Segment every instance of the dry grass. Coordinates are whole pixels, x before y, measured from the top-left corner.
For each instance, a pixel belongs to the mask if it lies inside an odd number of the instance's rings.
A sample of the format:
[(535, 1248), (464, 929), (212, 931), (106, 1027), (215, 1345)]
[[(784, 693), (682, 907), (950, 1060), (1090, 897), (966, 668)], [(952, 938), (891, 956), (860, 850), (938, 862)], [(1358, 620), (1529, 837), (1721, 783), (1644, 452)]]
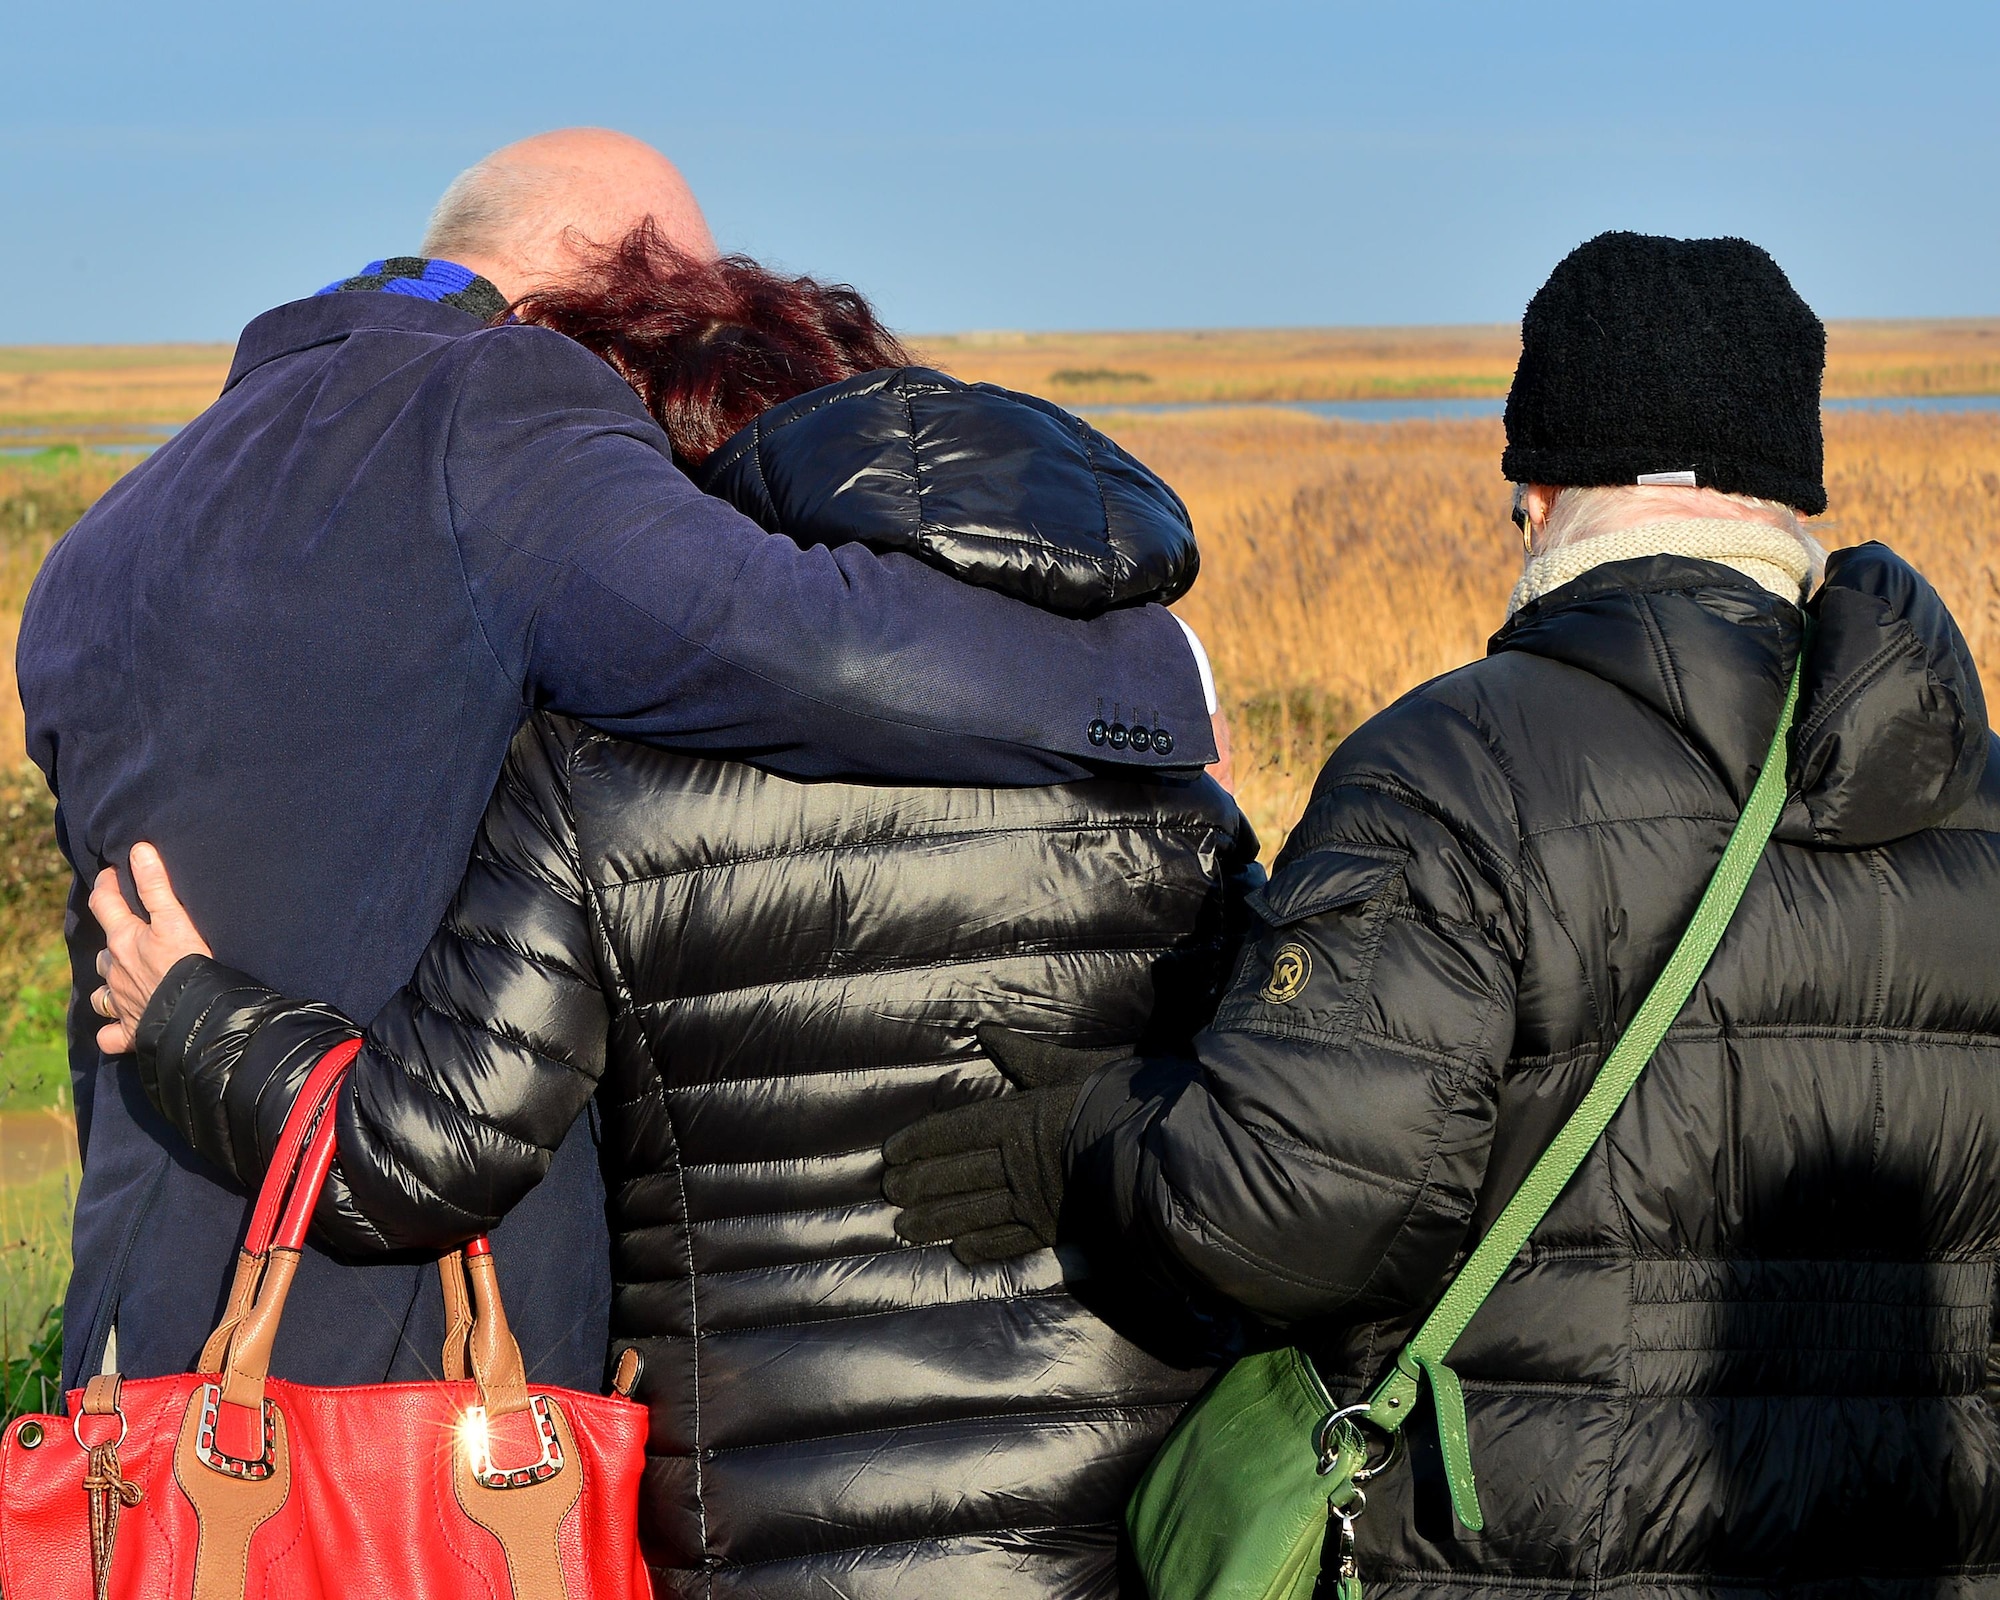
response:
[[(961, 376), (1051, 396), (1071, 405), (1113, 405), (1132, 402), (1357, 399), (1504, 395), (1519, 351), (1517, 328), (1507, 325), (1430, 328), (1318, 329), (1054, 334), (997, 333), (926, 337), (915, 341), (929, 361)], [(1837, 322), (1830, 327), (1826, 393), (1831, 396), (2000, 393), (2000, 320)]]
[(1491, 327), (1268, 330), (1054, 334), (976, 334), (918, 339), (924, 358), (958, 375), (1051, 396), (1069, 405), (1142, 401), (1238, 401), (1504, 395), (1519, 348), (1513, 325)]
[[(1508, 488), (1498, 473), (1501, 431), (1496, 421), (1375, 425), (1326, 422), (1280, 411), (1104, 416), (1099, 421), (1177, 486), (1195, 516), (1204, 555), (1203, 577), (1181, 607), (1211, 652), (1235, 730), (1240, 794), (1270, 853), (1280, 846), (1332, 744), (1355, 723), (1423, 680), (1482, 654), (1519, 570), (1519, 544), (1507, 516)], [(2000, 673), (2000, 414), (1926, 415), (1870, 412), (1828, 417), (1830, 513), (1818, 531), (1831, 545), (1882, 539), (1909, 557), (1933, 579), (1960, 619), (1989, 683)]]
[[(1517, 329), (1507, 324), (1430, 328), (1240, 330), (1053, 334), (1001, 333), (926, 336), (915, 340), (926, 359), (956, 373), (1085, 405), (1149, 402), (1290, 400), (1503, 395), (1518, 352)], [(226, 345), (48, 347), (0, 348), (0, 433), (35, 427), (72, 440), (135, 438), (135, 425), (185, 422), (215, 397), (226, 373), (232, 349)], [(2000, 393), (2000, 320), (1842, 322), (1831, 325), (1826, 389), (1829, 396)]]
[(21, 609), (49, 546), (132, 464), (131, 459), (55, 448), (32, 458), (0, 459), (0, 737), (0, 769), (21, 759), (23, 748), (22, 715), (14, 678), (14, 659)]
[(184, 423), (216, 398), (227, 372), (232, 348), (226, 345), (22, 347), (0, 349), (0, 435), (12, 430), (49, 430), (56, 439), (110, 441), (139, 437), (136, 425)]
[(1990, 319), (1842, 322), (1830, 323), (1825, 392), (1833, 397), (1982, 394), (2000, 392), (2000, 323)]
[(1879, 540), (1896, 548), (1927, 575), (1950, 605), (1979, 662), (1990, 700), (2000, 685), (2000, 413), (1921, 416), (1851, 412), (1830, 416), (1827, 424), (1829, 511), (1820, 532), (1831, 546)]

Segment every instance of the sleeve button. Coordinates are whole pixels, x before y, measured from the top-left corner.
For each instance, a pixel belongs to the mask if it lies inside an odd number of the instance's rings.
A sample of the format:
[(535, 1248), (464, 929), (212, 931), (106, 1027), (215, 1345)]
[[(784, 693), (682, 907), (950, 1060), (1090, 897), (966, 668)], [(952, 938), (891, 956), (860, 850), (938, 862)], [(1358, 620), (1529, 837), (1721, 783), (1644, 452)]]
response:
[(1110, 747), (1119, 750), (1125, 749), (1130, 741), (1130, 736), (1125, 724), (1115, 722), (1110, 725), (1107, 737)]
[(1172, 753), (1175, 741), (1171, 733), (1164, 729), (1154, 729), (1152, 735), (1152, 746), (1155, 753), (1161, 756), (1166, 756)]
[(1133, 749), (1143, 752), (1151, 748), (1153, 741), (1152, 732), (1144, 725), (1134, 725), (1130, 731), (1130, 741)]
[(1100, 718), (1090, 722), (1087, 731), (1088, 742), (1094, 746), (1101, 746), (1106, 743), (1108, 732), (1108, 727), (1104, 719)]

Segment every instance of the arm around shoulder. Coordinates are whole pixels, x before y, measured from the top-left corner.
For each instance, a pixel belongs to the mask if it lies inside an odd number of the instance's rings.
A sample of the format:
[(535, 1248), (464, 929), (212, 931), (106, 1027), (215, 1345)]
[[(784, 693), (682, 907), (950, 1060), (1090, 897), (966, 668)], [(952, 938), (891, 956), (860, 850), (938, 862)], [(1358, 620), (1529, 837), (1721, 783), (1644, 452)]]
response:
[(1485, 1171), (1501, 1071), (1511, 1046), (1519, 959), (1518, 836), (1508, 786), (1477, 731), (1451, 708), (1404, 702), (1337, 751), (1265, 889), (1251, 898), (1257, 919), (1215, 1023), (1196, 1040), (1196, 1061), (1140, 1061), (1098, 1080), (1078, 1109), (1069, 1136), (1069, 1179), (1159, 1274), (1186, 1287), (1222, 1295), (1273, 1322), (1391, 1314), (1425, 1302), (1462, 1246)]
[(181, 962), (153, 999), (136, 1045), (155, 1102), (202, 1153), (248, 1185), (260, 1180), (303, 1079), (325, 1051), (348, 1039), (363, 1038), (339, 1102), (339, 1159), (315, 1219), (322, 1239), (346, 1253), (448, 1248), (491, 1228), (546, 1172), (551, 1156), (601, 1077), (608, 1024), (589, 903), (569, 817), (566, 766), (572, 735), (559, 725), (536, 721), (516, 739), (453, 906), (408, 983), (363, 1032), (331, 1007), (284, 997), (204, 957)]
[(1172, 615), (1155, 605), (1107, 613), (1089, 622), (1060, 617), (946, 576), (909, 557), (856, 545), (800, 547), (698, 491), (674, 465), (665, 439), (626, 386), (597, 358), (545, 329), (492, 329), (462, 372), (445, 465), (452, 513), (471, 595), (497, 659), (539, 705), (628, 737), (686, 750), (741, 755), (790, 774), (1031, 785), (1078, 778), (1101, 764), (1164, 770), (1204, 765), (1215, 756), (1199, 670)]

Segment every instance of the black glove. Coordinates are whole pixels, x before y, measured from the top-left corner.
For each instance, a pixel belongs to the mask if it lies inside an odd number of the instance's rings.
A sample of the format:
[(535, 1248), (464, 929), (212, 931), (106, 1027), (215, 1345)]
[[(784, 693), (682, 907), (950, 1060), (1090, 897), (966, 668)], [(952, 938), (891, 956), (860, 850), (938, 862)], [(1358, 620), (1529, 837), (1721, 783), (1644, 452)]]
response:
[(917, 1245), (950, 1241), (954, 1255), (967, 1266), (1003, 1259), (1055, 1244), (1064, 1180), (1063, 1148), (1070, 1118), (1085, 1082), (1103, 1068), (1132, 1057), (1131, 1047), (1074, 1048), (1056, 1045), (988, 1023), (974, 1030), (981, 1048), (1018, 1091), (932, 1114), (892, 1136), (885, 1144), (884, 1195), (901, 1210), (894, 1225), (899, 1236)]

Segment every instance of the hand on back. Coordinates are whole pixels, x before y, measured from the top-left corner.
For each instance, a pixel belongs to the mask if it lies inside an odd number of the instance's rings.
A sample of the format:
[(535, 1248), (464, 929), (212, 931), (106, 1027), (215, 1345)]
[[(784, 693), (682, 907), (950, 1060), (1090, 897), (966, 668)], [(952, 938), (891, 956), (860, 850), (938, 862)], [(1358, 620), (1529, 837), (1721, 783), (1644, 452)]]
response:
[(153, 994), (168, 972), (186, 956), (213, 954), (175, 894), (162, 858), (152, 845), (139, 842), (132, 849), (128, 862), (146, 914), (133, 913), (124, 896), (114, 868), (100, 872), (88, 901), (106, 936), (107, 948), (98, 958), (98, 973), (106, 982), (92, 996), (92, 1010), (108, 1020), (98, 1033), (99, 1048), (108, 1055), (131, 1052), (134, 1033)]

